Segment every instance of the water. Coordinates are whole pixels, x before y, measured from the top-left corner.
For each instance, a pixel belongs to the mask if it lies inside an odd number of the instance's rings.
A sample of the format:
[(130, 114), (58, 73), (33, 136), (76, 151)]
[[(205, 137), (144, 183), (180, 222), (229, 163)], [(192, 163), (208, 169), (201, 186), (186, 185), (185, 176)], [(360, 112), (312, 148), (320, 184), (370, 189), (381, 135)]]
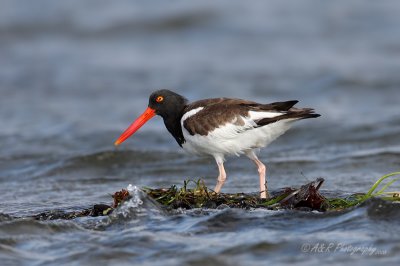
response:
[[(298, 99), (301, 106), (314, 107), (323, 117), (300, 122), (289, 132), (261, 152), (260, 158), (267, 163), (269, 187), (273, 190), (289, 186), (295, 187), (320, 177), (325, 177), (324, 192), (337, 195), (367, 191), (377, 177), (400, 169), (400, 121), (399, 116), (400, 88), (400, 36), (398, 32), (400, 4), (393, 1), (368, 2), (356, 1), (284, 3), (280, 1), (227, 2), (203, 1), (198, 3), (183, 1), (163, 2), (125, 1), (13, 1), (2, 0), (0, 4), (0, 171), (0, 257), (3, 265), (88, 265), (115, 264), (137, 265), (264, 265), (268, 262), (311, 264), (347, 262), (368, 265), (399, 262), (399, 205), (374, 200), (354, 209), (340, 212), (310, 213), (295, 211), (243, 210), (233, 209), (164, 211), (138, 191), (130, 206), (109, 217), (78, 218), (74, 220), (36, 221), (23, 217), (51, 210), (78, 210), (100, 203), (111, 203), (110, 194), (131, 184), (135, 186), (165, 187), (182, 184), (184, 179), (202, 177), (209, 186), (214, 186), (217, 169), (212, 159), (186, 156), (166, 131), (160, 118), (155, 118), (117, 150), (112, 143), (132, 120), (146, 108), (148, 95), (155, 89), (170, 88), (193, 100), (210, 97), (229, 96), (264, 102)], [(227, 192), (255, 192), (258, 187), (257, 170), (246, 158), (231, 158), (226, 164), (228, 180), (223, 190)], [(400, 190), (396, 184), (391, 190)]]

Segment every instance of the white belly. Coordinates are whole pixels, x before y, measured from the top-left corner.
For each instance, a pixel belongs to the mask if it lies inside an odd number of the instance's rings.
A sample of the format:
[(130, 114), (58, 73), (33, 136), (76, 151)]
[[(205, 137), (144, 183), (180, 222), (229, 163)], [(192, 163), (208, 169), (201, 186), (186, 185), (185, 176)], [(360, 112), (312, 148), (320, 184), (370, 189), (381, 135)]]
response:
[(227, 124), (212, 131), (207, 136), (197, 135), (190, 135), (188, 131), (183, 127), (183, 134), (186, 141), (182, 146), (184, 150), (194, 154), (201, 155), (224, 156), (227, 155), (239, 155), (250, 150), (265, 147), (289, 129), (294, 120), (282, 120), (262, 127), (254, 128), (247, 128), (247, 130), (243, 130), (244, 127), (232, 124)]

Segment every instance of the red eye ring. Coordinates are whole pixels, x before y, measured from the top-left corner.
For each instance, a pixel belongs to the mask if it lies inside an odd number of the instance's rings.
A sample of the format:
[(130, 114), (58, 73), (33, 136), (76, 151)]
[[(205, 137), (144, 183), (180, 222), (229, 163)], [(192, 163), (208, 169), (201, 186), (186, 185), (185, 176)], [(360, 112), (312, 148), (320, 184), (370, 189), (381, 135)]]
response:
[(165, 99), (164, 98), (163, 96), (159, 96), (156, 98), (156, 102), (160, 103), (161, 102)]

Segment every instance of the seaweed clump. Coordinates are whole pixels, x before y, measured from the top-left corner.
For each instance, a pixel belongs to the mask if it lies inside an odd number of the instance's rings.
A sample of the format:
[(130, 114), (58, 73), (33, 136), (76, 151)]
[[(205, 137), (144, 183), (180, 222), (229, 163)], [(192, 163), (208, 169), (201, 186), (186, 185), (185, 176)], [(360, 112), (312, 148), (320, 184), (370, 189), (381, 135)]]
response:
[[(378, 190), (384, 180), (394, 176), (400, 175), (400, 172), (395, 172), (383, 176), (377, 180), (367, 193), (357, 193), (346, 197), (328, 198), (322, 195), (319, 190), (325, 179), (319, 178), (312, 182), (306, 184), (297, 189), (293, 188), (284, 188), (277, 192), (273, 192), (271, 199), (260, 199), (258, 194), (250, 194), (240, 193), (232, 194), (222, 193), (218, 194), (207, 188), (202, 180), (194, 181), (184, 181), (183, 186), (179, 188), (174, 185), (169, 188), (143, 188), (142, 190), (151, 198), (167, 209), (174, 209), (181, 208), (185, 209), (200, 208), (208, 208), (212, 209), (225, 207), (251, 209), (252, 208), (281, 209), (292, 209), (306, 211), (333, 211), (347, 209), (358, 205), (371, 198), (378, 197), (390, 201), (400, 202), (400, 192), (386, 192), (392, 184), (400, 179), (396, 177), (385, 184)], [(77, 211), (53, 210), (38, 214), (30, 217), (37, 220), (72, 219), (90, 216), (94, 217), (99, 216), (105, 216), (110, 214), (123, 203), (132, 198), (128, 190), (123, 189), (112, 194), (113, 201), (113, 205), (103, 204), (97, 204), (90, 208)]]
[(328, 204), (330, 210), (340, 210), (345, 209), (359, 205), (367, 200), (375, 197), (379, 197), (387, 201), (400, 202), (400, 192), (388, 192), (387, 190), (392, 184), (400, 179), (400, 178), (395, 178), (383, 185), (381, 189), (377, 191), (378, 187), (381, 185), (383, 181), (391, 177), (395, 176), (400, 175), (400, 172), (394, 172), (383, 176), (377, 180), (367, 193), (357, 193), (345, 198), (331, 198), (327, 199)]
[(128, 191), (129, 190), (123, 189), (120, 191), (118, 191), (113, 194), (112, 197), (114, 199), (113, 206), (111, 206), (115, 209), (116, 208), (125, 201), (130, 199), (131, 197)]
[[(322, 195), (319, 190), (325, 179), (319, 178), (314, 181), (304, 185), (298, 189), (290, 188), (285, 188), (278, 192), (272, 193), (273, 197), (267, 200), (258, 198), (258, 195), (241, 193), (233, 194), (226, 194), (222, 193), (218, 194), (207, 188), (202, 180), (194, 181), (185, 181), (183, 187), (180, 188), (173, 186), (168, 189), (163, 188), (159, 189), (144, 188), (143, 190), (152, 198), (162, 205), (169, 208), (183, 208), (187, 209), (196, 208), (217, 208), (222, 205), (234, 208), (243, 208), (294, 209), (306, 211), (336, 211), (358, 206), (369, 199), (377, 197), (387, 201), (400, 202), (400, 192), (388, 192), (387, 189), (400, 178), (394, 178), (385, 184), (382, 182), (392, 177), (400, 175), (400, 172), (394, 172), (383, 176), (376, 181), (367, 193), (356, 193), (346, 197), (342, 197), (328, 198)], [(193, 188), (188, 188), (191, 183)], [(378, 190), (379, 185), (383, 187)]]
[[(202, 180), (194, 181), (185, 181), (183, 187), (180, 188), (173, 186), (168, 189), (163, 188), (159, 189), (144, 188), (145, 193), (162, 205), (173, 209), (180, 208), (188, 209), (197, 208), (217, 208), (222, 205), (234, 208), (246, 208), (244, 209), (255, 208), (282, 209), (297, 209), (325, 211), (328, 207), (326, 198), (320, 194), (319, 189), (325, 180), (319, 177), (317, 180), (302, 186), (298, 189), (290, 188), (285, 188), (269, 199), (260, 199), (258, 195), (241, 193), (231, 194), (222, 193), (218, 194), (208, 189)], [(194, 185), (192, 188), (189, 188), (190, 183)]]

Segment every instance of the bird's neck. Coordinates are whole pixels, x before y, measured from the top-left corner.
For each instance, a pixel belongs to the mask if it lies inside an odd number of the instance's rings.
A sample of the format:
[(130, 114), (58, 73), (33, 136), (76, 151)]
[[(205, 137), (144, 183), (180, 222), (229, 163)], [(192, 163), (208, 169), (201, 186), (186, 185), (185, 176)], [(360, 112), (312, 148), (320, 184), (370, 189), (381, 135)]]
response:
[(182, 108), (173, 113), (169, 114), (168, 115), (168, 116), (163, 117), (164, 123), (167, 129), (175, 139), (180, 146), (182, 147), (182, 145), (185, 141), (182, 130), (181, 122), (180, 121), (183, 115), (184, 110), (184, 106), (182, 106)]

